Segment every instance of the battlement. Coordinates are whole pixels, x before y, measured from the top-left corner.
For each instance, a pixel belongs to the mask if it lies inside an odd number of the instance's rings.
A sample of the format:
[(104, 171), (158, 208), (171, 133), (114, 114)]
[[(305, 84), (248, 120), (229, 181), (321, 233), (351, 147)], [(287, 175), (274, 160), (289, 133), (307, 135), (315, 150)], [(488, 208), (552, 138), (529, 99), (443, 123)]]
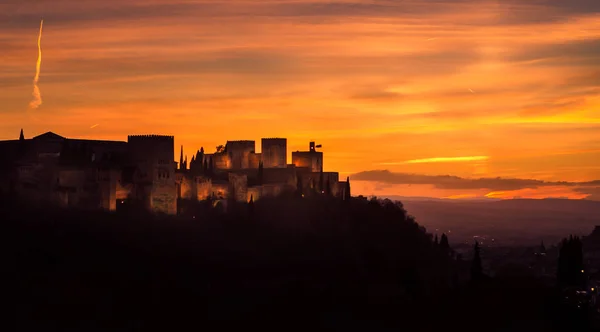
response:
[(147, 134), (145, 135), (128, 135), (128, 141), (132, 140), (149, 139), (157, 140), (172, 141), (174, 140), (174, 136), (166, 135)]
[(253, 144), (256, 142), (253, 140), (228, 140), (227, 143), (231, 143), (244, 144)]
[(287, 138), (269, 137), (271, 138), (262, 138), (263, 141), (287, 141)]

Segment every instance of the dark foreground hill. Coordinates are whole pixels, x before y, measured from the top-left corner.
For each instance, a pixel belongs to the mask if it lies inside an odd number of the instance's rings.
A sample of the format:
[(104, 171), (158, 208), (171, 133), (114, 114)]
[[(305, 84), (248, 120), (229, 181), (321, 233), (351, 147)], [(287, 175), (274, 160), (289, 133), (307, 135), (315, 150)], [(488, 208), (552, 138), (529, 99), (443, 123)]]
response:
[(227, 328), (235, 326), (250, 328), (288, 330), (325, 329), (394, 330), (430, 331), (458, 326), (463, 331), (508, 329), (512, 331), (545, 331), (550, 326), (547, 289), (529, 276), (510, 277), (477, 289), (460, 285), (461, 268), (469, 264), (455, 261), (432, 244), (431, 237), (409, 217), (398, 202), (378, 201), (280, 198), (262, 200), (252, 205), (235, 205), (228, 214), (211, 207), (210, 202), (203, 202), (187, 217), (154, 216), (138, 213), (106, 213), (35, 208), (13, 202), (2, 206), (3, 230), (8, 257), (4, 264), (11, 296), (7, 298), (17, 330), (163, 330)]

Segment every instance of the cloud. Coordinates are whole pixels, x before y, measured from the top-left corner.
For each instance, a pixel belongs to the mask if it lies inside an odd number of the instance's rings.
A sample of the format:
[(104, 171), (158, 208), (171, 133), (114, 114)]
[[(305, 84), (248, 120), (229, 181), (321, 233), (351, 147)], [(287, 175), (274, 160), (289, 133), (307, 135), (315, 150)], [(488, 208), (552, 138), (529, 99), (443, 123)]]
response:
[(542, 187), (559, 186), (592, 186), (600, 184), (600, 180), (584, 182), (568, 182), (564, 181), (554, 182), (529, 179), (505, 178), (464, 178), (456, 176), (446, 175), (426, 175), (403, 173), (397, 173), (386, 170), (373, 170), (360, 172), (352, 175), (350, 179), (361, 181), (369, 181), (380, 182), (390, 184), (408, 184), (431, 185), (438, 189), (456, 189), (460, 190), (483, 189), (491, 191), (508, 191), (524, 189), (533, 189)]
[(553, 43), (546, 43), (539, 45), (528, 46), (507, 57), (508, 61), (522, 62), (541, 61), (539, 65), (563, 64), (576, 60), (579, 65), (597, 65), (600, 54), (600, 39), (588, 39), (584, 40), (579, 40), (565, 41)]

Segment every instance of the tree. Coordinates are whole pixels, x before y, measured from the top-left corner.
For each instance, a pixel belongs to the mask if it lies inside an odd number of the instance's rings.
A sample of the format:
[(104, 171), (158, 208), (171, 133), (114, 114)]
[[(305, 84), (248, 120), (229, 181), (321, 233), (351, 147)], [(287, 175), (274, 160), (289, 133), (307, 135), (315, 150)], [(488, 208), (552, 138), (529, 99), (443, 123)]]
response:
[(434, 238), (434, 244), (435, 246), (439, 245), (438, 235), (436, 234)]
[(570, 236), (569, 240), (563, 239), (559, 252), (557, 271), (557, 279), (559, 287), (567, 287), (571, 286), (580, 287), (585, 287), (586, 283), (585, 271), (583, 261), (583, 250), (581, 240), (577, 237)]
[(474, 247), (474, 254), (473, 259), (471, 265), (471, 280), (474, 281), (478, 281), (482, 279), (483, 274), (482, 263), (480, 255), (480, 249), (479, 244), (476, 240)]
[(208, 169), (207, 167), (208, 172), (207, 172), (209, 176), (213, 176), (213, 164), (212, 155), (209, 159), (208, 164)]
[(216, 148), (216, 152), (219, 153), (221, 153), (225, 151), (225, 146), (223, 145), (218, 145)]
[(302, 179), (301, 175), (298, 175), (297, 177), (296, 194), (298, 197), (302, 197), (303, 195), (303, 188)]
[(450, 248), (448, 238), (446, 234), (444, 232), (441, 237), (439, 245), (441, 250), (446, 254), (447, 254), (450, 252)]
[(179, 169), (182, 170), (184, 169), (184, 160), (183, 149), (183, 145), (181, 145), (180, 156)]
[(19, 141), (24, 141), (24, 136), (23, 129), (21, 129), (19, 137)]
[(254, 206), (253, 195), (251, 195), (248, 205), (248, 211), (251, 217), (252, 215), (253, 217), (254, 211)]
[(263, 163), (264, 162), (260, 161), (258, 166), (258, 170), (257, 175), (258, 184), (261, 185), (263, 184)]

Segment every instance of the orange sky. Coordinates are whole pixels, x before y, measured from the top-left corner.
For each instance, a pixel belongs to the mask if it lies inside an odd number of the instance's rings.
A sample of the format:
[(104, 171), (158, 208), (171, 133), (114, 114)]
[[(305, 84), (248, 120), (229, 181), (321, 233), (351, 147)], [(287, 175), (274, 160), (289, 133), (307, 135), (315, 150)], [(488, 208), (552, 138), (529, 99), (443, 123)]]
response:
[[(217, 1), (168, 0), (92, 1), (60, 0), (6, 0), (0, 6), (0, 139), (16, 138), (22, 126), (27, 137), (50, 131), (69, 137), (125, 140), (127, 134), (157, 133), (175, 135), (177, 148), (183, 144), (188, 155), (203, 145), (208, 152), (227, 140), (287, 136), (290, 150), (305, 149), (312, 138), (324, 146), (326, 171), (341, 171), (341, 176), (354, 175), (353, 187), (356, 194), (450, 197), (564, 197), (600, 199), (600, 184), (588, 181), (600, 179), (600, 2), (584, 0), (479, 1), (457, 0), (359, 0), (329, 1), (307, 0), (239, 0)], [(498, 183), (465, 186), (455, 183), (441, 187), (436, 175), (454, 175), (464, 180), (495, 177), (542, 180), (547, 182), (523, 183), (503, 191)], [(39, 83), (43, 104), (37, 109), (29, 111), (37, 56), (38, 31), (41, 18), (45, 19), (42, 42), (43, 58)], [(415, 183), (407, 183), (406, 174), (430, 175)], [(389, 170), (374, 177), (362, 171)]]

